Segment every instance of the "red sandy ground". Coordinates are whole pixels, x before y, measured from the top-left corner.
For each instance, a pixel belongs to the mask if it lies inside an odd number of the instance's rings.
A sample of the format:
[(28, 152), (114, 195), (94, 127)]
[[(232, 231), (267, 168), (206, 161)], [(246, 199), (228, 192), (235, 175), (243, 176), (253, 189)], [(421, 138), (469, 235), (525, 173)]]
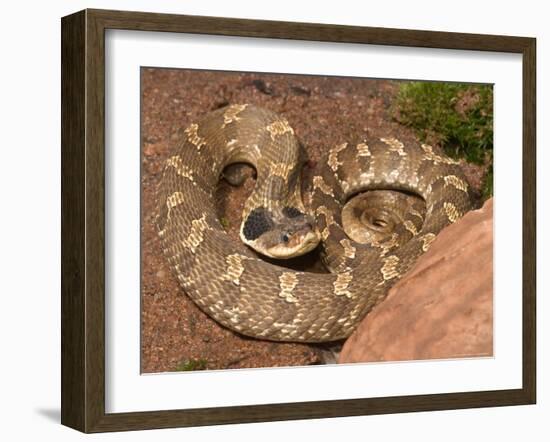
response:
[[(390, 134), (405, 141), (415, 139), (412, 131), (394, 122), (389, 113), (391, 103), (397, 89), (397, 83), (393, 81), (332, 77), (215, 72), (187, 70), (144, 68), (142, 72), (142, 266), (141, 369), (145, 373), (177, 370), (189, 362), (197, 361), (206, 369), (289, 366), (325, 363), (327, 346), (266, 342), (243, 337), (220, 326), (201, 311), (187, 298), (164, 260), (153, 222), (156, 206), (155, 192), (165, 160), (175, 146), (182, 130), (209, 111), (229, 104), (250, 103), (266, 107), (286, 117), (306, 149), (310, 161), (303, 172), (307, 183), (322, 152), (334, 145), (349, 140), (356, 140), (368, 134)], [(218, 211), (228, 224), (228, 233), (236, 239), (243, 203), (254, 185), (252, 176), (239, 188), (235, 189), (221, 181), (218, 191)], [(479, 188), (483, 171), (468, 165), (465, 170), (472, 185)], [(303, 269), (324, 271), (313, 257), (290, 264)]]

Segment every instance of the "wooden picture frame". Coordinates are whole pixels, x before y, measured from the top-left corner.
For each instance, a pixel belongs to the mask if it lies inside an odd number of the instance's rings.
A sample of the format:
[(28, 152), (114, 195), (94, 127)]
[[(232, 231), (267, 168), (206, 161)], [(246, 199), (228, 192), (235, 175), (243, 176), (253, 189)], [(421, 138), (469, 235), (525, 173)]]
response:
[[(536, 318), (535, 295), (536, 267), (536, 69), (536, 42), (533, 38), (330, 25), (98, 10), (85, 10), (62, 18), (62, 342), (62, 424), (86, 432), (96, 432), (332, 417), (527, 404), (536, 403)], [(523, 286), (522, 387), (517, 389), (305, 402), (121, 413), (106, 413), (105, 408), (105, 143), (105, 29), (116, 29), (316, 41), (500, 52), (521, 54), (523, 70)]]

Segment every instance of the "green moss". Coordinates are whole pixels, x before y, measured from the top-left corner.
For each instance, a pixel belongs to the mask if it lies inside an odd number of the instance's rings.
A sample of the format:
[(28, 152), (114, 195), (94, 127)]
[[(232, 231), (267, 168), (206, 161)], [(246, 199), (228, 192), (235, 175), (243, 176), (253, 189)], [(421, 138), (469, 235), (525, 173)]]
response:
[(454, 158), (463, 158), (472, 163), (488, 165), (487, 175), (484, 180), (484, 194), (489, 197), (492, 193), (493, 130), (493, 89), (491, 85), (478, 85), (437, 82), (401, 82), (392, 110), (392, 114), (397, 121), (414, 129), (421, 141), (442, 146), (447, 154)]
[(493, 166), (491, 165), (488, 170), (484, 178), (482, 192), (482, 196), (484, 200), (485, 200), (493, 196)]
[(219, 219), (220, 223), (224, 229), (228, 229), (230, 225), (230, 223), (228, 219), (224, 217), (222, 217)]
[(206, 370), (208, 361), (205, 359), (199, 358), (201, 359), (191, 359), (182, 361), (175, 367), (176, 371), (191, 371)]
[(449, 155), (455, 157), (465, 157), (468, 161), (480, 164), (486, 162), (486, 155), (492, 155), (493, 143), (493, 96), (492, 85), (474, 85), (453, 83), (427, 82), (405, 82), (400, 84), (394, 107), (394, 115), (398, 121), (413, 128), (422, 140), (440, 143)]

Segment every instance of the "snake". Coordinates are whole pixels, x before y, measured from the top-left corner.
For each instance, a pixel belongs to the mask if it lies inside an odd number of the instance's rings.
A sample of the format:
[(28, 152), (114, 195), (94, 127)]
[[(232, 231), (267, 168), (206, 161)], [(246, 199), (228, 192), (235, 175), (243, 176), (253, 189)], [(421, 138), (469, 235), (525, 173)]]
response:
[[(307, 158), (305, 150), (287, 119), (271, 110), (250, 104), (233, 104), (209, 112), (187, 127), (165, 161), (157, 192), (158, 206), (155, 222), (163, 253), (180, 286), (199, 308), (221, 325), (241, 335), (265, 340), (313, 343), (337, 341), (348, 337), (368, 313), (387, 296), (389, 290), (428, 249), (441, 230), (456, 221), (472, 208), (471, 190), (457, 160), (450, 158), (430, 145), (418, 142), (403, 142), (390, 135), (383, 137), (370, 136), (347, 141), (326, 148), (309, 183), (305, 183), (302, 171)], [(254, 189), (244, 204), (238, 242), (229, 236), (217, 213), (215, 190), (224, 173), (230, 178), (242, 163), (253, 166), (257, 175)], [(290, 257), (303, 255), (317, 248), (328, 271), (323, 273), (294, 270), (279, 264)]]

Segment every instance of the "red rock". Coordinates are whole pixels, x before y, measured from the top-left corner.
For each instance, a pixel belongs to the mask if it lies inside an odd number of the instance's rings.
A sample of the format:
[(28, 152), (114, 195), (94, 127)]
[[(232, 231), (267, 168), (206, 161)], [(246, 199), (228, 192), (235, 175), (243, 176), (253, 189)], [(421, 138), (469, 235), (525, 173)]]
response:
[(339, 363), (431, 359), (492, 356), (493, 350), (493, 199), (487, 201), (482, 209), (470, 212), (457, 222), (443, 230), (432, 244), (429, 250), (415, 265), (390, 291), (388, 297), (365, 318), (356, 331), (345, 343), (339, 358)]

